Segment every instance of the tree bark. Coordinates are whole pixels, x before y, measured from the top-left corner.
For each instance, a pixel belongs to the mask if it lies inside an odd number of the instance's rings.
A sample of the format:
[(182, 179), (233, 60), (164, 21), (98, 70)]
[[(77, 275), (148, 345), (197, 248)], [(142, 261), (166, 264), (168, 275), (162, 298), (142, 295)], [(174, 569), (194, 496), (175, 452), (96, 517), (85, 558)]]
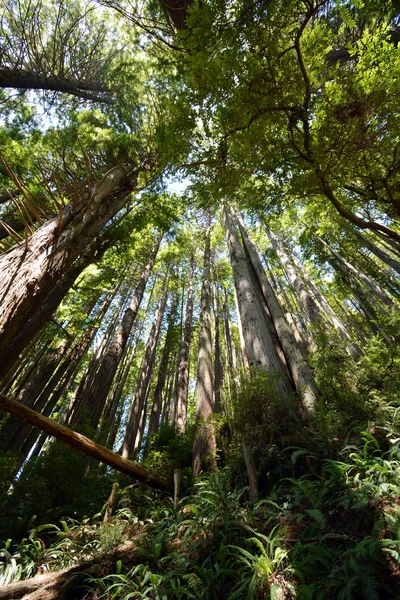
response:
[(288, 373), (287, 368), (276, 351), (276, 343), (271, 334), (271, 330), (266, 321), (266, 313), (264, 309), (265, 302), (260, 288), (255, 286), (254, 278), (249, 268), (249, 262), (239, 241), (229, 209), (225, 206), (225, 224), (227, 232), (229, 249), (236, 291), (240, 322), (242, 327), (245, 350), (249, 367), (256, 367), (279, 375), (276, 380), (275, 387), (281, 398), (283, 403), (289, 398), (294, 390), (294, 385)]
[(148, 389), (150, 380), (154, 366), (156, 349), (160, 333), (161, 325), (168, 295), (168, 288), (166, 288), (161, 295), (155, 312), (154, 319), (147, 343), (133, 400), (131, 406), (130, 412), (121, 451), (122, 458), (126, 458), (134, 454), (137, 434), (140, 426), (140, 419), (147, 397)]
[(186, 429), (187, 405), (189, 374), (189, 358), (192, 333), (192, 328), (194, 301), (194, 287), (193, 283), (195, 265), (193, 252), (190, 261), (189, 281), (186, 304), (185, 319), (180, 349), (179, 352), (177, 370), (178, 374), (177, 379), (177, 391), (174, 409), (174, 422), (177, 432), (184, 433)]
[(281, 308), (276, 298), (273, 290), (266, 276), (258, 253), (253, 243), (250, 238), (242, 220), (238, 214), (238, 222), (245, 250), (253, 267), (263, 294), (271, 315), (272, 320), (283, 348), (290, 371), (297, 390), (302, 400), (302, 406), (306, 412), (312, 414), (315, 412), (319, 396), (314, 378), (296, 341), (290, 327), (286, 321)]
[(374, 231), (374, 233), (390, 251), (394, 253), (398, 256), (400, 256), (400, 243), (396, 242), (380, 232)]
[[(360, 352), (354, 345), (349, 335), (341, 322), (321, 292), (308, 275), (298, 259), (292, 254), (293, 265), (288, 255), (283, 249), (279, 243), (274, 233), (266, 226), (267, 234), (281, 262), (303, 309), (311, 324), (319, 324), (325, 326), (326, 321), (334, 327), (346, 344), (347, 351), (355, 359), (359, 358)], [(301, 272), (301, 277), (297, 274)]]
[(219, 293), (216, 281), (216, 277), (214, 277), (213, 295), (214, 315), (214, 327), (215, 331), (214, 348), (214, 394), (215, 414), (219, 414), (221, 411), (221, 389), (223, 381), (222, 350), (221, 352), (220, 333), (219, 304)]
[(92, 243), (76, 261), (67, 270), (48, 295), (34, 313), (20, 328), (14, 338), (9, 344), (7, 353), (3, 356), (0, 362), (0, 380), (4, 377), (12, 367), (18, 358), (20, 354), (41, 330), (47, 325), (60, 304), (78, 277), (89, 264), (97, 262), (102, 258), (105, 252), (111, 245), (111, 239), (102, 238)]
[(36, 73), (27, 70), (2, 66), (0, 69), (0, 87), (5, 88), (10, 88), (53, 91), (65, 93), (87, 100), (96, 102), (111, 103), (110, 91), (103, 86), (92, 82), (87, 82), (55, 76)]
[(167, 373), (168, 364), (171, 351), (175, 326), (175, 321), (177, 305), (177, 294), (175, 293), (173, 297), (172, 303), (168, 319), (168, 325), (161, 359), (159, 367), (158, 376), (154, 394), (154, 399), (149, 421), (147, 440), (150, 440), (151, 436), (158, 430), (163, 399), (163, 394)]
[(87, 193), (79, 201), (68, 204), (59, 215), (44, 224), (30, 236), (27, 248), (23, 242), (4, 253), (0, 258), (0, 277), (3, 283), (3, 290), (0, 300), (2, 307), (0, 318), (0, 362), (7, 356), (9, 345), (27, 320), (31, 318), (69, 268), (85, 251), (87, 247), (95, 238), (107, 222), (124, 206), (142, 168), (121, 165), (109, 171), (95, 187), (89, 198)]
[(362, 272), (358, 269), (357, 269), (343, 257), (321, 238), (315, 234), (315, 237), (322, 245), (325, 248), (336, 258), (346, 271), (350, 273), (360, 280), (373, 294), (387, 306), (390, 308), (393, 308), (394, 304), (392, 300), (384, 293), (380, 287)]
[[(149, 260), (144, 269), (129, 306), (125, 312), (120, 325), (117, 330), (111, 343), (91, 384), (90, 389), (86, 389), (82, 392), (82, 396), (77, 396), (77, 404), (81, 409), (88, 407), (88, 423), (94, 429), (97, 427), (102, 413), (116, 372), (142, 300), (146, 285), (155, 261), (161, 241), (162, 236), (160, 235), (157, 240), (152, 252)], [(77, 412), (76, 416), (72, 422), (74, 426), (81, 420)]]
[(352, 230), (354, 234), (363, 246), (369, 250), (383, 262), (389, 266), (395, 271), (400, 274), (400, 261), (393, 258), (370, 240), (364, 236), (356, 230)]
[(212, 360), (212, 349), (210, 307), (210, 235), (211, 227), (209, 223), (206, 232), (203, 278), (201, 297), (201, 307), (199, 327), (199, 344), (197, 370), (196, 409), (196, 429), (193, 450), (193, 476), (197, 477), (202, 469), (215, 469), (215, 458), (216, 446), (213, 420), (214, 410), (214, 386)]

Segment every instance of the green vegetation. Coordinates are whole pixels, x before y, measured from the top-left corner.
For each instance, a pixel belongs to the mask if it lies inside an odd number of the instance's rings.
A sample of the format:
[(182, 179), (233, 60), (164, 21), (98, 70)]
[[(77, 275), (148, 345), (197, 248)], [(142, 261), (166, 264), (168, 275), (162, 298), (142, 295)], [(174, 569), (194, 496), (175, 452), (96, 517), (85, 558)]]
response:
[(400, 115), (400, 2), (393, 0), (58, 0), (4, 0), (0, 16), (0, 545), (0, 597), (33, 600), (203, 599), (252, 600), (392, 600), (400, 598)]

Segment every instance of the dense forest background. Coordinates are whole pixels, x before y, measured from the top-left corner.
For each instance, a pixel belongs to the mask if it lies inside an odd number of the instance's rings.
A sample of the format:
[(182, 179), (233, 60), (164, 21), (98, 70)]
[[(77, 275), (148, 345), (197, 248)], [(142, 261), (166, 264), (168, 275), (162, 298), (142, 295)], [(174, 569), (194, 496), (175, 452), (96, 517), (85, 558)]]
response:
[(194, 0), (4, 0), (0, 12), (0, 479), (0, 598), (55, 599), (349, 599), (400, 598), (400, 230), (398, 220), (400, 212), (400, 12), (396, 0)]

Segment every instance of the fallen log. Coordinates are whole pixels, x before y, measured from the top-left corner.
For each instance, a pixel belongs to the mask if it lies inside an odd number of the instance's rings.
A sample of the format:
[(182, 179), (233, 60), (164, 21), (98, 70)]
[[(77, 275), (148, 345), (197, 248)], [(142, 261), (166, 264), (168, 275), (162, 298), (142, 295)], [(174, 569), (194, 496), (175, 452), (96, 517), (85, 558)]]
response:
[(167, 479), (154, 474), (143, 467), (96, 443), (85, 436), (57, 423), (35, 411), (24, 406), (20, 403), (0, 394), (0, 408), (26, 421), (81, 452), (95, 458), (101, 462), (110, 466), (117, 470), (154, 488), (163, 490), (172, 491), (173, 487), (171, 483)]
[(37, 575), (28, 579), (14, 583), (6, 584), (0, 588), (0, 600), (22, 599), (23, 600), (64, 600), (66, 597), (71, 598), (71, 592), (77, 586), (82, 584), (86, 578), (89, 580), (93, 576), (100, 573), (105, 563), (114, 563), (118, 560), (134, 562), (140, 559), (140, 555), (136, 550), (135, 541), (128, 540), (119, 546), (109, 555), (96, 556), (80, 563), (60, 570)]

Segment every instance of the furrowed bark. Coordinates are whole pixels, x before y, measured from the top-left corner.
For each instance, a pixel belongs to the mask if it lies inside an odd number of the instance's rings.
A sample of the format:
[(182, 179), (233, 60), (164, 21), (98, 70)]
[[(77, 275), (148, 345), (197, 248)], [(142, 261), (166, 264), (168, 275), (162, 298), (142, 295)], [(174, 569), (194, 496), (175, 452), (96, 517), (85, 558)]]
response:
[[(143, 297), (147, 282), (153, 267), (161, 241), (162, 236), (160, 235), (157, 240), (156, 244), (152, 251), (150, 258), (144, 269), (129, 306), (125, 313), (112, 341), (91, 384), (89, 389), (85, 389), (81, 396), (77, 396), (77, 405), (80, 409), (88, 407), (88, 420), (89, 424), (92, 428), (96, 428), (100, 419), (116, 372), (121, 359)], [(74, 425), (78, 423), (81, 419), (77, 413), (73, 421)]]
[(111, 245), (111, 239), (107, 240), (97, 240), (90, 245), (84, 252), (67, 270), (33, 315), (21, 328), (8, 347), (7, 354), (1, 359), (0, 374), (0, 379), (4, 377), (14, 364), (23, 350), (32, 340), (48, 323), (60, 304), (79, 276), (88, 265), (99, 261), (103, 256), (105, 252)]
[(0, 316), (0, 362), (7, 356), (8, 346), (21, 329), (26, 321), (31, 318), (72, 264), (82, 255), (104, 226), (125, 204), (141, 169), (130, 165), (121, 165), (109, 171), (95, 187), (88, 199), (88, 194), (81, 198), (79, 203), (73, 202), (67, 205), (59, 216), (52, 219), (44, 224), (29, 237), (27, 248), (24, 242), (4, 253), (0, 258), (0, 277), (3, 283), (3, 291), (0, 298), (2, 309)]
[(249, 262), (239, 241), (229, 209), (225, 206), (225, 223), (237, 297), (237, 301), (245, 351), (249, 367), (256, 367), (279, 375), (276, 380), (275, 386), (283, 401), (291, 396), (294, 386), (286, 367), (277, 352), (275, 341), (271, 335), (271, 330), (266, 321), (267, 316), (264, 308), (265, 302), (260, 288), (255, 286), (254, 278), (249, 268)]
[(311, 414), (315, 412), (316, 407), (319, 395), (314, 378), (296, 341), (289, 325), (286, 321), (281, 308), (276, 298), (273, 290), (266, 276), (258, 253), (239, 215), (238, 216), (238, 222), (244, 246), (256, 274), (261, 289), (270, 312), (275, 327), (283, 348), (291, 374), (293, 378), (296, 388), (302, 400), (302, 404), (304, 409)]
[(148, 432), (147, 434), (148, 438), (158, 430), (163, 398), (163, 394), (167, 373), (167, 369), (170, 355), (172, 348), (172, 340), (175, 324), (175, 320), (177, 305), (177, 295), (175, 292), (173, 299), (172, 304), (168, 318), (168, 327), (165, 338), (164, 346), (160, 363), (156, 387), (154, 393), (154, 399), (149, 421)]
[(178, 373), (177, 378), (177, 389), (176, 400), (174, 410), (174, 423), (177, 431), (184, 433), (186, 429), (187, 402), (189, 375), (189, 357), (192, 334), (193, 308), (194, 306), (194, 291), (193, 284), (195, 263), (193, 253), (191, 259), (189, 277), (189, 282), (186, 306), (185, 319), (181, 344), (179, 352), (177, 369)]
[(215, 408), (214, 401), (214, 383), (212, 361), (212, 349), (210, 307), (210, 234), (211, 228), (210, 223), (207, 227), (204, 256), (203, 283), (201, 297), (201, 308), (199, 328), (199, 343), (197, 373), (196, 406), (196, 429), (193, 450), (193, 476), (197, 478), (202, 468), (215, 469), (215, 457), (216, 447), (214, 427), (212, 420)]
[(147, 399), (148, 389), (154, 365), (156, 349), (160, 333), (160, 330), (168, 295), (167, 285), (160, 298), (157, 306), (153, 324), (150, 332), (141, 366), (140, 373), (131, 407), (121, 451), (122, 457), (126, 458), (134, 454), (137, 436), (140, 426), (140, 421), (144, 405)]

